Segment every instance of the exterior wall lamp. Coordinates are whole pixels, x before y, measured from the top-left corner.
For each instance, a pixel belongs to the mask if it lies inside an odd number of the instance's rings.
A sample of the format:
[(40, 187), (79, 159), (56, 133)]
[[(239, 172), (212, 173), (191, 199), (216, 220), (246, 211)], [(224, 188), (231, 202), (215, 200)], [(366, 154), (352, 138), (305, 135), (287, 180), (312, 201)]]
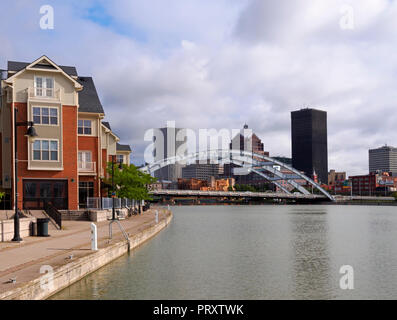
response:
[(18, 200), (18, 150), (17, 148), (18, 146), (17, 141), (18, 143), (17, 128), (20, 126), (29, 126), (25, 136), (27, 136), (30, 142), (33, 142), (36, 136), (38, 136), (34, 127), (34, 122), (30, 121), (24, 122), (17, 122), (18, 109), (15, 106), (14, 111), (14, 145), (15, 159), (14, 163), (15, 183), (15, 195), (14, 200), (15, 204), (14, 225), (14, 236), (12, 240), (14, 242), (20, 242), (23, 240), (20, 236), (20, 223), (19, 219)]

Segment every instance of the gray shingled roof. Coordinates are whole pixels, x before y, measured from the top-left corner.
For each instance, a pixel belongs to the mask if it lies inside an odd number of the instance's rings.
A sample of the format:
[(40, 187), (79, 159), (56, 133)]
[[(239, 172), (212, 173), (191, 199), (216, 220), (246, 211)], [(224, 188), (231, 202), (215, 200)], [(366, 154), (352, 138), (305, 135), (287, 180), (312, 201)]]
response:
[[(80, 105), (79, 112), (100, 113), (104, 114), (104, 110), (101, 103), (92, 77), (79, 77), (78, 82), (83, 86), (83, 90), (79, 92), (79, 103)], [(13, 71), (18, 72), (30, 65), (31, 63), (12, 61), (8, 61), (8, 71)], [(59, 66), (62, 70), (70, 76), (78, 76), (76, 68), (71, 66)], [(37, 64), (38, 68), (48, 69), (52, 69), (54, 67), (47, 65), (41, 64)]]
[(110, 130), (111, 130), (111, 127), (109, 122), (107, 122), (103, 121), (102, 124), (107, 128)]
[[(18, 72), (30, 65), (31, 63), (22, 62), (12, 61), (8, 61), (8, 71), (13, 71)], [(70, 76), (78, 76), (76, 68), (72, 66), (59, 66), (62, 70)], [(46, 68), (51, 68), (51, 66), (42, 65), (38, 64), (37, 67)]]
[(79, 112), (100, 113), (104, 114), (104, 110), (100, 100), (92, 77), (79, 77), (78, 82), (83, 86), (83, 90), (79, 92)]
[(131, 153), (131, 149), (129, 145), (124, 145), (117, 143), (116, 150), (119, 151), (130, 151)]

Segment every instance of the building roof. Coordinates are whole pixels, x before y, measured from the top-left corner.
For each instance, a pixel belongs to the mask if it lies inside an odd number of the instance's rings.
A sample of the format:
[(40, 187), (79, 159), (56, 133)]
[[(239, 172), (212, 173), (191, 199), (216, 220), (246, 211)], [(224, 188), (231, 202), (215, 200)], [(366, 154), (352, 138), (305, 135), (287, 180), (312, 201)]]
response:
[(111, 130), (111, 127), (109, 122), (102, 121), (102, 123), (107, 129)]
[(104, 110), (100, 100), (92, 77), (79, 77), (78, 82), (83, 86), (83, 90), (79, 92), (79, 112), (100, 113), (104, 114)]
[(132, 151), (129, 145), (124, 145), (117, 143), (117, 145), (116, 150), (119, 151), (127, 151), (131, 152)]
[[(31, 63), (12, 61), (8, 61), (8, 71), (11, 71), (18, 72), (30, 65)], [(75, 67), (71, 66), (59, 66), (62, 70), (70, 76), (76, 76), (78, 75), (77, 70)], [(52, 67), (48, 65), (42, 65), (38, 64), (34, 67), (38, 68), (49, 69), (47, 68), (52, 69)]]

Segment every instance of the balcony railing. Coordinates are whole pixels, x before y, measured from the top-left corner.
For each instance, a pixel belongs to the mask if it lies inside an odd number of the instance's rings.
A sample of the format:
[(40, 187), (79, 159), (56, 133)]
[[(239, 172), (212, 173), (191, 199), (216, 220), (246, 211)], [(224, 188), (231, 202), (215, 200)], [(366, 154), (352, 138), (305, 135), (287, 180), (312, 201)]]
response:
[(28, 90), (28, 98), (31, 99), (42, 99), (55, 100), (59, 101), (61, 97), (60, 93), (60, 89), (54, 90), (56, 89), (48, 88), (29, 87)]
[(79, 172), (88, 173), (95, 173), (96, 171), (96, 162), (92, 162), (80, 161), (78, 163), (78, 170)]

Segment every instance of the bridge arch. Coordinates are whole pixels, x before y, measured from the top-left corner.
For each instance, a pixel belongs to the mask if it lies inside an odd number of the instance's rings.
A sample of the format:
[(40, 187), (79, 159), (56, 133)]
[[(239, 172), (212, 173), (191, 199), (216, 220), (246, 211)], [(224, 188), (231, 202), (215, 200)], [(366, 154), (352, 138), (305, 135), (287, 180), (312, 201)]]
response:
[[(180, 155), (157, 161), (139, 169), (146, 173), (152, 174), (156, 171), (166, 166), (180, 162), (186, 162), (194, 160), (205, 160), (232, 163), (246, 168), (248, 172), (253, 172), (261, 176), (270, 182), (274, 184), (281, 190), (286, 193), (290, 194), (292, 193), (279, 182), (284, 181), (303, 194), (307, 195), (311, 193), (295, 180), (304, 180), (315, 189), (319, 191), (331, 201), (335, 201), (334, 197), (330, 194), (317, 183), (296, 169), (270, 157), (248, 151), (218, 149), (220, 150), (211, 150), (195, 152), (185, 155)], [(277, 166), (291, 173), (287, 174), (274, 167)]]

